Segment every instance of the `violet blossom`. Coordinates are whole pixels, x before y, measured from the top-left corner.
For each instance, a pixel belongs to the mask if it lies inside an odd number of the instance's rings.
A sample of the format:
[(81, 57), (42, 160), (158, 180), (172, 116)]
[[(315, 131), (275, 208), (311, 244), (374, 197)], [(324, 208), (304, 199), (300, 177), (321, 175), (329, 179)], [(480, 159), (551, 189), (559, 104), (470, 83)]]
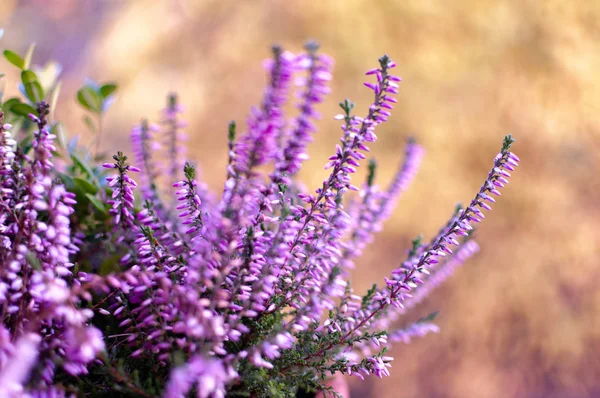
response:
[[(121, 151), (101, 167), (76, 152), (56, 145), (47, 102), (38, 102), (24, 131), (32, 140), (13, 140), (11, 125), (0, 122), (0, 298), (4, 318), (0, 330), (0, 393), (7, 396), (54, 397), (97, 393), (176, 398), (193, 395), (204, 398), (243, 394), (263, 397), (326, 389), (323, 380), (339, 372), (361, 378), (390, 376), (393, 358), (385, 355), (388, 346), (440, 331), (430, 316), (408, 324), (403, 317), (477, 251), (473, 224), (481, 222), (520, 160), (509, 150), (514, 140), (507, 136), (483, 185), (467, 207), (458, 209), (428, 244), (416, 238), (406, 257), (383, 282), (362, 295), (355, 292), (347, 274), (357, 258), (375, 237), (416, 175), (424, 152), (418, 143), (409, 141), (402, 164), (386, 189), (376, 182), (376, 162), (369, 161), (367, 180), (362, 186), (351, 179), (377, 140), (377, 127), (391, 117), (401, 79), (392, 73), (396, 65), (387, 55), (380, 58), (378, 67), (367, 71), (372, 102), (361, 117), (348, 99), (340, 103), (341, 140), (324, 168), (330, 171), (320, 187), (311, 192), (295, 179), (316, 129), (317, 107), (331, 90), (333, 61), (312, 42), (299, 56), (275, 46), (272, 59), (265, 62), (269, 80), (259, 106), (252, 108), (243, 133), (236, 139), (237, 124), (228, 126), (228, 156), (223, 193), (213, 196), (198, 178), (197, 167), (185, 159), (183, 107), (172, 93), (158, 126), (145, 121), (130, 132), (136, 168)], [(57, 151), (73, 163), (59, 172), (52, 165)], [(295, 113), (285, 114), (294, 81), (298, 87)], [(156, 151), (165, 148), (171, 163), (160, 165)], [(130, 172), (139, 173), (140, 194), (138, 199)]]

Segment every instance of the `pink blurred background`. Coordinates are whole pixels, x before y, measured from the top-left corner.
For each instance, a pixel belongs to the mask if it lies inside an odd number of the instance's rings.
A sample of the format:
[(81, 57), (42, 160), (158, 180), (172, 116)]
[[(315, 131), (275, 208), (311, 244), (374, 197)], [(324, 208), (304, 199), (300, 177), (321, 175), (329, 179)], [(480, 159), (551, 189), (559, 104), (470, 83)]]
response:
[[(250, 106), (258, 102), (265, 79), (260, 62), (269, 55), (272, 42), (297, 52), (308, 39), (316, 39), (336, 61), (332, 94), (321, 109), (320, 133), (309, 149), (311, 157), (301, 175), (308, 186), (317, 188), (326, 174), (322, 168), (340, 136), (339, 123), (333, 120), (339, 100), (350, 98), (364, 111), (371, 97), (362, 84), (364, 71), (376, 66), (377, 58), (387, 52), (398, 64), (398, 73), (404, 78), (398, 104), (389, 123), (380, 127), (372, 153), (379, 161), (379, 181), (386, 185), (402, 157), (406, 137), (414, 135), (428, 152), (416, 181), (381, 234), (359, 263), (352, 282), (360, 293), (387, 274), (401, 261), (411, 239), (422, 232), (428, 239), (446, 219), (457, 202), (468, 202), (482, 182), (505, 133), (517, 138), (514, 150), (523, 161), (501, 199), (478, 232), (482, 251), (415, 311), (417, 317), (438, 309), (441, 332), (393, 349), (392, 377), (352, 384), (352, 397), (600, 397), (600, 265), (597, 260), (599, 235), (600, 53), (600, 1), (493, 1), (489, 0), (365, 1), (233, 1), (2, 0), (0, 23), (5, 30), (1, 46), (24, 53), (30, 42), (37, 42), (34, 64), (53, 60), (62, 65), (63, 88), (56, 115), (66, 122), (71, 136), (82, 134), (84, 143), (92, 141), (81, 119), (85, 112), (75, 103), (75, 94), (86, 78), (120, 83), (117, 98), (106, 118), (103, 150), (129, 149), (128, 130), (143, 117), (157, 118), (168, 91), (177, 90), (188, 110), (190, 156), (203, 167), (206, 181), (215, 189), (222, 187), (226, 157), (226, 126), (232, 118), (243, 124)], [(17, 72), (3, 60), (7, 92), (16, 93)]]

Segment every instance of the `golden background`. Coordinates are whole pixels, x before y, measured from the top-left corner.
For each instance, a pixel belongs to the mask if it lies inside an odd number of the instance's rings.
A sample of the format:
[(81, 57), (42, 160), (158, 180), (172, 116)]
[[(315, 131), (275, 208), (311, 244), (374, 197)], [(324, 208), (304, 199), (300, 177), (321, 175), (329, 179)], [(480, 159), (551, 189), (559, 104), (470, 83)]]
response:
[[(0, 22), (5, 29), (2, 46), (24, 53), (30, 41), (37, 42), (34, 64), (56, 59), (63, 67), (63, 89), (56, 115), (68, 124), (71, 135), (84, 134), (84, 142), (91, 142), (81, 119), (84, 113), (73, 98), (86, 77), (120, 83), (117, 99), (106, 117), (104, 150), (129, 149), (129, 128), (145, 116), (156, 119), (170, 89), (180, 93), (190, 125), (190, 157), (201, 164), (206, 179), (213, 188), (221, 189), (225, 171), (227, 123), (233, 118), (242, 125), (251, 105), (259, 102), (265, 78), (260, 62), (269, 55), (272, 42), (298, 52), (306, 40), (315, 38), (336, 61), (332, 93), (321, 110), (324, 116), (315, 142), (308, 148), (311, 158), (300, 175), (310, 187), (317, 187), (326, 175), (322, 168), (340, 135), (339, 123), (332, 119), (340, 100), (351, 97), (363, 114), (372, 96), (362, 84), (364, 71), (377, 65), (377, 58), (387, 52), (398, 64), (397, 73), (404, 78), (397, 106), (389, 123), (381, 126), (371, 154), (379, 160), (379, 181), (386, 185), (402, 157), (405, 138), (414, 134), (427, 151), (422, 169), (385, 229), (358, 264), (353, 283), (361, 293), (374, 281), (380, 282), (402, 259), (411, 239), (422, 232), (428, 239), (447, 218), (456, 202), (468, 202), (482, 183), (505, 134), (513, 134), (522, 165), (479, 231), (480, 253), (415, 310), (422, 316), (438, 309), (441, 332), (393, 349), (392, 377), (352, 383), (354, 397), (600, 397), (600, 265), (597, 260), (599, 205), (600, 81), (600, 1), (487, 1), (465, 0), (376, 1), (332, 0), (306, 1), (187, 1), (1, 0)], [(9, 92), (15, 92), (17, 72), (3, 60)]]

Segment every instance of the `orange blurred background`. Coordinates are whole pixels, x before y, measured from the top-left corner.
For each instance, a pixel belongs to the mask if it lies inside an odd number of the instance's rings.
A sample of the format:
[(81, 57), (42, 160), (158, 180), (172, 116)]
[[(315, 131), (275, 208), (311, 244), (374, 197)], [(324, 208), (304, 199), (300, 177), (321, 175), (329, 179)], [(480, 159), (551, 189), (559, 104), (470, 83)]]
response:
[[(411, 239), (422, 232), (427, 239), (445, 222), (457, 201), (468, 202), (482, 183), (505, 134), (513, 134), (522, 165), (479, 231), (480, 253), (415, 310), (422, 316), (438, 309), (441, 333), (394, 347), (392, 377), (352, 384), (354, 397), (600, 397), (600, 264), (597, 260), (600, 213), (599, 158), (600, 128), (600, 1), (387, 0), (267, 1), (232, 1), (2, 0), (0, 23), (6, 30), (0, 44), (23, 54), (31, 41), (37, 43), (34, 64), (56, 59), (63, 67), (63, 88), (56, 115), (69, 125), (69, 135), (83, 134), (85, 143), (91, 140), (81, 120), (85, 112), (75, 103), (75, 94), (86, 78), (120, 83), (117, 99), (106, 117), (104, 150), (129, 149), (129, 128), (143, 117), (157, 118), (168, 91), (177, 90), (188, 111), (190, 157), (203, 167), (206, 181), (216, 190), (222, 187), (226, 157), (226, 127), (231, 118), (243, 123), (251, 105), (259, 102), (265, 78), (260, 62), (269, 56), (271, 43), (299, 52), (306, 39), (318, 39), (323, 51), (335, 57), (333, 91), (321, 110), (324, 116), (315, 142), (308, 148), (311, 158), (300, 175), (310, 188), (319, 186), (326, 174), (322, 168), (340, 135), (339, 123), (332, 119), (340, 100), (351, 97), (363, 114), (372, 96), (362, 84), (364, 71), (377, 65), (377, 58), (387, 52), (398, 64), (397, 72), (404, 78), (398, 104), (389, 123), (381, 126), (372, 153), (379, 161), (379, 182), (387, 184), (402, 157), (406, 137), (414, 135), (428, 152), (416, 181), (401, 201), (397, 211), (357, 266), (353, 286), (362, 293), (375, 281), (379, 282), (400, 262)], [(2, 60), (9, 92), (16, 92), (16, 71)]]

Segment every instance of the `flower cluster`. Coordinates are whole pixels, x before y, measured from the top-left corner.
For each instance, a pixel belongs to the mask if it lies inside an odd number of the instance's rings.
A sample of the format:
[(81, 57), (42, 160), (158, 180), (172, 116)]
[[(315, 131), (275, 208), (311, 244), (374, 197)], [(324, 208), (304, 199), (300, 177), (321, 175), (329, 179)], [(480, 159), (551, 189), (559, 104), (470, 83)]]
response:
[[(387, 189), (376, 184), (377, 162), (369, 160), (367, 180), (361, 185), (351, 180), (377, 138), (376, 129), (390, 118), (401, 79), (392, 73), (396, 65), (387, 55), (380, 58), (378, 67), (367, 72), (373, 100), (363, 116), (354, 113), (354, 104), (347, 100), (340, 103), (341, 140), (325, 166), (329, 174), (313, 193), (294, 180), (316, 130), (317, 106), (329, 92), (333, 61), (311, 43), (298, 56), (275, 46), (272, 59), (264, 64), (270, 78), (260, 106), (251, 110), (246, 129), (237, 139), (236, 123), (229, 124), (228, 163), (223, 193), (218, 197), (197, 180), (197, 167), (184, 159), (183, 108), (172, 93), (159, 125), (144, 121), (130, 133), (136, 168), (121, 151), (101, 167), (81, 148), (57, 147), (46, 101), (39, 101), (18, 132), (0, 120), (0, 300), (3, 322), (0, 326), (0, 395), (10, 397), (119, 396), (220, 397), (239, 395), (257, 397), (294, 397), (300, 390), (335, 395), (322, 381), (338, 372), (364, 379), (367, 375), (388, 376), (393, 358), (385, 354), (390, 343), (409, 341), (439, 330), (430, 315), (412, 323), (402, 317), (479, 249), (474, 239), (474, 223), (481, 222), (520, 160), (509, 150), (514, 140), (507, 136), (483, 185), (466, 208), (458, 207), (436, 236), (426, 243), (420, 237), (414, 240), (405, 260), (379, 285), (362, 295), (354, 291), (348, 278), (349, 270), (382, 226), (417, 173), (424, 151), (413, 139), (407, 143), (404, 158)], [(286, 114), (292, 84), (298, 85), (297, 114)], [(55, 170), (52, 163), (57, 153), (72, 161), (63, 172)], [(168, 164), (158, 165), (159, 149), (166, 148)], [(139, 173), (139, 194), (130, 173)], [(79, 100), (92, 110), (91, 96)], [(12, 133), (20, 133), (31, 138), (15, 140)], [(16, 121), (19, 115), (5, 108)]]
[(0, 330), (2, 343), (0, 361), (0, 396), (25, 396), (24, 387), (34, 368), (40, 380), (30, 393), (59, 393), (52, 384), (57, 371), (74, 376), (87, 375), (89, 367), (105, 347), (103, 333), (89, 323), (95, 312), (82, 305), (90, 298), (88, 289), (95, 285), (94, 277), (74, 270), (74, 264), (69, 260), (78, 252), (70, 218), (74, 213), (75, 194), (67, 191), (62, 181), (52, 174), (55, 135), (50, 132), (47, 120), (48, 104), (39, 102), (35, 115), (29, 115), (34, 128), (29, 154), (10, 137), (11, 124), (2, 125), (3, 144), (2, 161), (4, 167), (0, 179), (4, 191), (0, 200), (2, 225), (1, 231), (3, 244), (0, 250), (0, 299), (3, 321)]

